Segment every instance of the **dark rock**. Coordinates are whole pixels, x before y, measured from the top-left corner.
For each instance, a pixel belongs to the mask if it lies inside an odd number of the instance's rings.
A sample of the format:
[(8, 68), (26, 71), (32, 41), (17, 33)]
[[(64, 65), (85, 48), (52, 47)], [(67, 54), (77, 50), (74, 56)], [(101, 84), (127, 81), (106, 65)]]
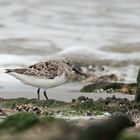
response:
[(85, 97), (85, 96), (81, 96), (77, 98), (77, 100), (82, 101), (84, 101), (88, 99), (88, 98)]
[(116, 99), (115, 94), (114, 96), (113, 94), (112, 99)]
[(114, 112), (112, 115), (112, 117), (115, 117), (123, 115), (124, 117), (125, 113), (123, 112)]
[(104, 98), (100, 98), (96, 101), (101, 102), (105, 101), (102, 99)]
[(92, 116), (92, 112), (86, 112), (86, 116)]
[(76, 99), (72, 99), (72, 103), (75, 103), (76, 101)]
[(120, 133), (124, 128), (132, 127), (133, 125), (132, 121), (127, 117), (123, 115), (119, 116), (116, 116), (111, 118), (107, 120), (102, 121), (97, 123), (95, 123), (91, 125), (86, 129), (84, 131), (82, 135), (81, 136), (81, 140), (94, 140), (92, 139), (97, 140), (115, 140)]
[(8, 117), (7, 113), (1, 109), (0, 110), (0, 116), (7, 116)]

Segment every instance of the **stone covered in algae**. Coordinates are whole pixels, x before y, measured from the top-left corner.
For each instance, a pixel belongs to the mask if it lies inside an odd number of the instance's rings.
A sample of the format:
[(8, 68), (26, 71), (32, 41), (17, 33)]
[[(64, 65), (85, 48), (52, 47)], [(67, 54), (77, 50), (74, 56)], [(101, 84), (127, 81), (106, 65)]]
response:
[(104, 108), (102, 103), (98, 102), (99, 101), (95, 101), (92, 99), (87, 97), (81, 96), (77, 98), (78, 99), (72, 102), (74, 103), (71, 103), (70, 109), (74, 110), (78, 113), (77, 114), (79, 113), (80, 116), (80, 114), (85, 115), (83, 114), (91, 115), (96, 113), (97, 114), (102, 114), (102, 111), (104, 111), (103, 107)]
[(91, 84), (90, 84), (83, 87), (80, 91), (83, 92), (98, 92), (96, 91), (103, 92), (109, 92), (107, 93), (112, 92), (120, 92), (124, 93), (133, 94), (135, 93), (137, 84), (135, 83), (125, 84), (127, 83), (104, 83), (100, 82), (98, 83), (99, 82)]
[[(22, 112), (33, 112), (38, 115), (44, 115), (48, 114), (54, 116), (58, 114), (67, 115), (65, 116), (74, 115), (88, 115), (86, 116), (99, 115), (104, 114), (104, 112), (107, 112), (111, 114), (117, 113), (119, 112), (125, 114), (129, 114), (129, 113), (133, 114), (134, 111), (140, 112), (140, 103), (138, 103), (134, 101), (129, 101), (128, 99), (124, 98), (116, 98), (115, 96), (109, 97), (108, 97), (105, 99), (99, 98), (99, 99), (95, 101), (92, 99), (87, 97), (81, 96), (76, 99), (73, 99), (72, 102), (67, 103), (59, 101), (52, 100), (44, 101), (39, 101), (35, 99), (29, 99), (29, 100), (24, 98), (12, 99), (5, 99), (1, 101), (0, 100), (0, 105), (1, 109), (7, 113), (6, 111), (12, 112), (12, 114), (15, 112), (19, 111)], [(7, 109), (8, 107), (8, 111)]]
[(0, 124), (0, 136), (1, 134), (0, 140), (13, 140), (17, 139), (24, 140), (29, 139), (48, 140), (52, 140), (56, 139), (66, 140), (64, 139), (72, 140), (73, 136), (74, 136), (74, 134), (77, 139), (78, 140), (78, 135), (81, 130), (69, 123), (63, 120), (53, 118), (52, 116), (48, 116), (48, 115), (40, 117), (35, 115), (36, 114), (24, 112), (20, 112), (10, 116), (2, 122)]
[(135, 127), (132, 129), (128, 129), (122, 132), (121, 133), (118, 138), (117, 140), (140, 140), (140, 127), (138, 126), (136, 127)]
[(36, 115), (32, 113), (22, 112), (24, 113), (17, 113), (8, 117), (2, 122), (0, 124), (0, 131), (5, 130), (5, 129), (11, 131), (21, 131), (31, 127), (39, 121)]
[[(99, 122), (92, 122), (91, 124), (84, 127), (80, 127), (70, 123), (63, 120), (55, 119), (47, 116), (42, 118), (43, 117), (38, 117), (31, 113), (27, 113), (21, 112), (23, 113), (18, 113), (11, 116), (10, 116), (1, 123), (0, 124), (0, 130), (1, 140), (12, 140), (17, 139), (24, 140), (29, 139), (50, 140), (67, 140), (93, 140), (91, 139), (98, 140), (105, 138), (111, 140), (115, 139), (124, 128), (131, 127), (132, 125), (131, 120), (124, 116), (119, 116), (115, 117)], [(104, 135), (99, 135), (102, 134)]]
[(123, 129), (129, 127), (133, 127), (133, 122), (129, 121), (131, 120), (129, 119), (125, 116), (116, 116), (114, 117), (113, 117), (109, 119), (103, 120), (99, 122), (99, 121), (94, 123), (88, 127), (87, 128), (83, 134), (83, 137), (85, 137), (85, 140), (93, 140), (91, 139), (98, 140), (115, 140)]
[[(1, 109), (6, 110), (7, 108), (11, 109), (11, 112), (17, 111), (21, 111), (36, 112), (33, 110), (35, 110), (34, 108), (40, 109), (39, 111), (44, 113), (45, 114), (51, 114), (55, 115), (55, 114), (59, 113), (67, 115), (82, 115), (94, 113), (98, 111), (98, 114), (101, 114), (100, 111), (103, 111), (102, 103), (93, 101), (93, 99), (91, 99), (83, 97), (80, 97), (74, 101), (68, 103), (54, 100), (45, 100), (39, 101), (35, 99), (17, 98), (19, 99), (4, 99), (0, 101), (0, 108), (3, 108)], [(43, 113), (39, 113), (37, 114), (41, 114)]]
[(1, 99), (0, 102), (0, 107), (3, 108), (3, 107), (6, 108), (12, 108), (13, 104), (19, 105), (24, 104), (32, 104), (36, 106), (46, 107), (50, 107), (61, 106), (59, 107), (66, 105), (67, 103), (66, 102), (58, 101), (50, 99), (46, 101), (47, 100), (42, 100), (32, 99), (22, 98), (18, 98), (16, 99)]
[[(42, 109), (47, 107), (47, 111), (40, 115), (38, 115), (30, 111), (24, 112), (25, 110), (19, 113), (16, 110), (13, 115), (8, 116), (1, 124), (0, 122), (0, 131), (1, 139), (3, 140), (7, 138), (8, 139), (17, 139), (19, 135), (21, 140), (30, 139), (30, 138), (35, 139), (33, 138), (45, 140), (46, 139), (51, 140), (54, 135), (57, 134), (57, 136), (62, 139), (61, 140), (65, 139), (72, 140), (82, 140), (82, 138), (89, 140), (95, 138), (93, 139), (98, 140), (100, 135), (96, 135), (96, 133), (91, 134), (88, 132), (93, 132), (93, 128), (95, 133), (97, 129), (98, 133), (103, 133), (105, 128), (105, 132), (109, 138), (110, 131), (113, 129), (117, 130), (116, 129), (116, 127), (120, 127), (119, 123), (117, 121), (116, 126), (114, 121), (116, 120), (116, 119), (111, 123), (107, 121), (107, 123), (102, 123), (104, 122), (98, 123), (98, 122), (91, 126), (87, 127), (80, 127), (80, 128), (72, 124), (76, 122), (66, 122), (66, 121), (54, 118), (57, 113), (61, 112), (66, 115), (67, 115), (73, 111), (75, 111), (76, 112), (72, 115), (86, 115), (90, 116), (91, 115), (95, 115), (96, 113), (100, 114), (103, 112), (110, 112), (114, 117), (113, 113), (120, 112), (128, 115), (130, 112), (132, 116), (133, 115), (135, 114), (135, 110), (138, 114), (139, 116), (140, 108), (140, 104), (134, 101), (130, 101), (126, 99), (117, 98), (114, 96), (103, 99), (101, 98), (96, 101), (92, 99), (82, 96), (75, 99), (73, 99), (72, 102), (68, 103), (57, 101), (50, 100), (48, 101), (39, 101), (39, 102), (35, 99), (29, 100), (24, 98), (12, 99), (4, 99), (0, 101), (2, 103), (1, 106), (7, 108), (5, 107), (11, 108), (14, 102), (18, 105), (28, 105), (38, 106), (42, 107)], [(124, 136), (119, 139), (120, 140), (123, 138), (127, 138)], [(51, 138), (49, 139), (50, 134)], [(122, 123), (120, 124), (124, 124), (126, 123)]]

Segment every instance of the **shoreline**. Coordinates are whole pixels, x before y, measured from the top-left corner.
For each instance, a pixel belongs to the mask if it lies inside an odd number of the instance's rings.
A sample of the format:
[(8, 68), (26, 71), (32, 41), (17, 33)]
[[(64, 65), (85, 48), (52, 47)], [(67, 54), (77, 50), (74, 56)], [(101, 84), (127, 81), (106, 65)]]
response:
[[(71, 102), (73, 98), (74, 99), (80, 97), (78, 96), (83, 96), (91, 98), (94, 100), (101, 98), (105, 99), (107, 97), (112, 97), (114, 94), (116, 97), (117, 98), (126, 98), (130, 100), (134, 100), (134, 95), (128, 95), (121, 93), (94, 93), (80, 92), (80, 90), (83, 86), (87, 84), (79, 83), (68, 83), (66, 84), (55, 88), (49, 89), (47, 90), (47, 94), (49, 99), (60, 100), (60, 101)], [(5, 87), (0, 89), (0, 97), (3, 98), (9, 99), (10, 98), (18, 98), (22, 97), (30, 99), (33, 98), (37, 98), (37, 94), (36, 92), (37, 88), (32, 87), (24, 85), (25, 84), (19, 83), (14, 83), (12, 84), (7, 84), (9, 85)], [(42, 92), (41, 95), (41, 100), (43, 100), (45, 99)]]
[[(83, 96), (91, 98), (94, 100), (101, 98), (105, 99), (107, 97), (111, 97), (115, 94), (116, 98), (126, 98), (130, 100), (134, 100), (134, 95), (129, 95), (121, 93), (116, 93), (118, 92), (112, 93), (96, 93), (80, 92), (81, 88), (83, 88), (83, 86), (88, 85), (88, 83), (78, 82), (69, 82), (65, 84), (54, 88), (52, 88), (47, 90), (47, 94), (49, 99), (60, 100), (60, 101), (71, 102), (73, 98), (74, 99), (78, 98), (79, 96)], [(14, 77), (7, 74), (6, 75), (2, 69), (0, 72), (0, 78), (1, 76), (0, 83), (0, 97), (9, 99), (10, 98), (18, 98), (22, 97), (30, 99), (33, 98), (37, 98), (37, 94), (36, 92), (37, 88), (25, 85), (15, 78)], [(41, 100), (44, 100), (43, 91), (41, 91)]]

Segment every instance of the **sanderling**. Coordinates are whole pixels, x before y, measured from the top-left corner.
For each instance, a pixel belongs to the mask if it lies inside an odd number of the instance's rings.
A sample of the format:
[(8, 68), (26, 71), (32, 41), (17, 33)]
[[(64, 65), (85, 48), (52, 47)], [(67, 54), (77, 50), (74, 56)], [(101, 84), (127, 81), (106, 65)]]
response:
[(74, 71), (79, 74), (82, 75), (83, 75), (83, 73), (79, 71), (76, 67), (71, 61), (66, 58), (59, 58), (55, 59), (49, 60), (45, 62), (40, 62), (30, 66), (26, 68), (12, 69), (6, 69), (6, 73), (12, 75), (23, 83), (28, 85), (33, 86), (38, 88), (37, 91), (38, 99), (40, 99), (40, 89), (44, 89), (44, 92), (43, 92), (46, 99), (48, 99), (47, 95), (46, 94), (46, 89), (55, 87), (63, 84), (70, 80), (74, 72)]

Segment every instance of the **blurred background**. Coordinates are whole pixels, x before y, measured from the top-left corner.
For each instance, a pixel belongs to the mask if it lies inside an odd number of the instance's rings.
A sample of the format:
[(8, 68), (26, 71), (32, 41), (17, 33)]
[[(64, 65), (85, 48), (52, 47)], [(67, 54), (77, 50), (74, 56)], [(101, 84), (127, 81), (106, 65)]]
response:
[[(7, 76), (4, 72), (5, 68), (28, 66), (28, 65), (42, 60), (44, 61), (48, 59), (48, 57), (61, 56), (66, 56), (70, 58), (75, 62), (77, 62), (95, 65), (106, 65), (112, 67), (113, 70), (118, 68), (128, 77), (130, 81), (135, 81), (140, 61), (140, 0), (11, 0), (0, 0), (0, 77), (1, 75), (0, 84), (2, 88), (10, 81), (14, 81), (14, 77)], [(0, 93), (4, 92), (4, 90), (0, 88)]]

